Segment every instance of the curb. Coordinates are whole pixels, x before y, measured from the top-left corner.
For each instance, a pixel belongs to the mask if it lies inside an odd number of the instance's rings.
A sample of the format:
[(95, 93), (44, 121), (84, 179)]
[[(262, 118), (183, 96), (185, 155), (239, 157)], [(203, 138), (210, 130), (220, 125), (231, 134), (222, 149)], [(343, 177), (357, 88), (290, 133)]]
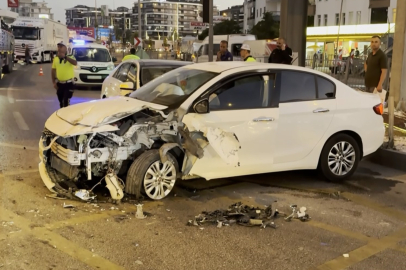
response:
[(379, 148), (376, 152), (366, 157), (365, 158), (365, 159), (377, 164), (406, 172), (406, 153), (394, 150)]

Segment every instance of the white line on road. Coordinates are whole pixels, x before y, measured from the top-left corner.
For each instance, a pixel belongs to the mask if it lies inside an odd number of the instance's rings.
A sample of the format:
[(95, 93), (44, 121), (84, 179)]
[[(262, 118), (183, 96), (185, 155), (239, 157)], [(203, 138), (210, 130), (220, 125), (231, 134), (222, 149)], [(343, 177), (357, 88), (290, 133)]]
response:
[(14, 102), (14, 100), (11, 89), (12, 89), (12, 85), (13, 87), (15, 80), (16, 82), (17, 77), (14, 77), (11, 82), (8, 88), (7, 95), (9, 103), (13, 104)]
[(18, 112), (13, 112), (13, 115), (17, 123), (17, 124), (21, 130), (29, 130), (29, 128), (21, 114)]
[(16, 102), (54, 102), (54, 100), (42, 100), (26, 99), (17, 99)]

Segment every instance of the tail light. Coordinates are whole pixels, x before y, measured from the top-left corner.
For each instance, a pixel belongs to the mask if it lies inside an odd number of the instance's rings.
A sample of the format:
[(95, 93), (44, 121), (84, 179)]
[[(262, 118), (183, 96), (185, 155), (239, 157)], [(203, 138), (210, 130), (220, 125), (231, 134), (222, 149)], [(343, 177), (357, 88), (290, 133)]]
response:
[(379, 104), (373, 107), (374, 112), (379, 115), (382, 115), (384, 110), (383, 105), (382, 103)]

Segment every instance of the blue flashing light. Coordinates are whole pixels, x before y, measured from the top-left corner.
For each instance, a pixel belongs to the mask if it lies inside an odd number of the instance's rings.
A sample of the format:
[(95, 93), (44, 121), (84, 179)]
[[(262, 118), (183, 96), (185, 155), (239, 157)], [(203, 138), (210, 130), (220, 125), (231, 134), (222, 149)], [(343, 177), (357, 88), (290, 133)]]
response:
[(73, 40), (73, 43), (76, 45), (84, 45), (85, 43), (85, 41), (83, 40)]

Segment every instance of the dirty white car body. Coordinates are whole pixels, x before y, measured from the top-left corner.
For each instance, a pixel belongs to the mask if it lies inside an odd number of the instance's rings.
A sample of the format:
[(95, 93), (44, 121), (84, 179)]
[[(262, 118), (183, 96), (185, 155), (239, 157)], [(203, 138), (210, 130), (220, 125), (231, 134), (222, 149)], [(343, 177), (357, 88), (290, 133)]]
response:
[[(220, 178), (280, 171), (319, 168), (329, 180), (342, 180), (352, 175), (362, 157), (375, 152), (382, 143), (384, 134), (383, 120), (381, 114), (382, 105), (377, 95), (361, 93), (322, 73), (300, 67), (238, 62), (219, 62), (190, 65), (169, 72), (142, 87), (128, 97), (117, 97), (79, 104), (58, 110), (46, 121), (44, 133), (39, 142), (40, 161), (39, 170), (44, 183), (52, 191), (68, 197), (78, 197), (84, 200), (92, 199), (90, 188), (83, 188), (83, 183), (95, 178), (104, 180), (113, 199), (120, 200), (126, 193), (138, 196), (142, 192), (152, 199), (162, 199), (170, 193), (177, 179), (204, 178), (208, 180)], [(125, 185), (119, 178), (126, 175)]]

